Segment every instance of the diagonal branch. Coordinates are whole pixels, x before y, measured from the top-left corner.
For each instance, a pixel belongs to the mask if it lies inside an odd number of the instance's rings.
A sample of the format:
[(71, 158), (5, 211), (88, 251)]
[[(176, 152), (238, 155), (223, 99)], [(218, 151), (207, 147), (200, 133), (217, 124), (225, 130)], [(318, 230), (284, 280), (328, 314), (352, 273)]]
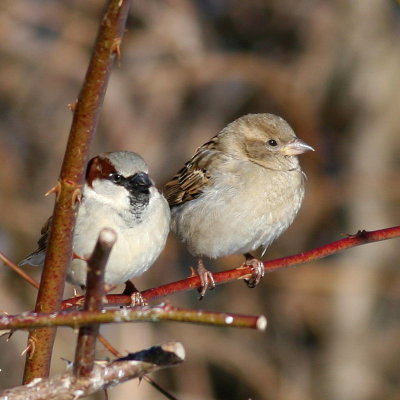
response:
[[(349, 235), (345, 238), (303, 253), (263, 262), (266, 272), (271, 272), (290, 267), (296, 266), (323, 258), (337, 253), (343, 250), (361, 245), (400, 237), (400, 226), (392, 227), (374, 231), (360, 231), (353, 235)], [(201, 283), (199, 278), (196, 276), (167, 284), (141, 292), (144, 299), (148, 301), (154, 299), (164, 297), (173, 294), (201, 287)], [(216, 284), (221, 284), (235, 280), (249, 278), (252, 272), (251, 267), (247, 266), (240, 267), (213, 274)], [(128, 305), (132, 302), (130, 296), (122, 295), (107, 295), (108, 305)], [(78, 306), (82, 304), (83, 297), (78, 297), (70, 299), (63, 300), (62, 309)]]
[[(124, 30), (130, 2), (129, 0), (109, 0), (98, 33), (95, 46), (82, 89), (74, 109), (74, 116), (59, 179), (57, 184), (52, 191), (57, 195), (44, 267), (35, 309), (38, 312), (53, 312), (58, 310), (61, 303), (65, 280), (67, 267), (72, 255), (72, 237), (76, 214), (76, 205), (79, 198), (90, 145), (98, 120), (115, 55), (119, 50), (119, 46)], [(24, 384), (36, 378), (48, 377), (49, 372), (51, 356), (55, 335), (55, 329), (39, 329), (34, 331), (29, 335), (28, 343), (35, 343), (35, 351), (28, 351), (24, 375)]]
[(185, 352), (181, 343), (177, 342), (171, 342), (160, 346), (155, 346), (150, 348), (107, 363), (96, 363), (91, 374), (86, 377), (77, 378), (70, 372), (56, 376), (50, 379), (36, 379), (27, 385), (21, 386), (6, 390), (0, 393), (0, 400), (73, 400), (81, 398), (134, 378), (141, 378), (146, 374), (166, 367), (170, 367), (180, 363), (185, 359)]
[(39, 284), (36, 280), (31, 277), (20, 267), (13, 262), (1, 252), (0, 253), (0, 259), (3, 263), (9, 267), (21, 277), (26, 281), (36, 288), (39, 289)]

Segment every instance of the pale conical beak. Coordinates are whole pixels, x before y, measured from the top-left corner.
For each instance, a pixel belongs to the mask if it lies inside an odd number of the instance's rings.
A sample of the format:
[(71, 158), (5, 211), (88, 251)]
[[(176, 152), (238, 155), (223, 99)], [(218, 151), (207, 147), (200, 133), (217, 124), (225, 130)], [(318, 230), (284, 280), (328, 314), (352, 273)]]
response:
[(292, 156), (301, 154), (307, 151), (314, 151), (314, 148), (307, 144), (305, 142), (298, 138), (297, 137), (294, 141), (288, 144), (282, 148), (282, 151), (284, 155)]

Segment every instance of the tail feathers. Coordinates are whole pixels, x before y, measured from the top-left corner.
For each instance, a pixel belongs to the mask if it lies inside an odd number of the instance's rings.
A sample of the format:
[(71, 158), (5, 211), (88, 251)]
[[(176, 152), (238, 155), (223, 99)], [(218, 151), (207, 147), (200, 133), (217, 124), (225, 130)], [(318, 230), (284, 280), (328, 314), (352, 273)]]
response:
[(52, 217), (50, 217), (43, 226), (41, 230), (41, 236), (38, 242), (38, 248), (34, 252), (30, 254), (21, 261), (18, 265), (21, 266), (27, 264), (34, 266), (43, 267), (50, 232)]
[(22, 260), (18, 265), (21, 266), (28, 264), (34, 266), (41, 267), (44, 265), (45, 253), (44, 251), (35, 251)]

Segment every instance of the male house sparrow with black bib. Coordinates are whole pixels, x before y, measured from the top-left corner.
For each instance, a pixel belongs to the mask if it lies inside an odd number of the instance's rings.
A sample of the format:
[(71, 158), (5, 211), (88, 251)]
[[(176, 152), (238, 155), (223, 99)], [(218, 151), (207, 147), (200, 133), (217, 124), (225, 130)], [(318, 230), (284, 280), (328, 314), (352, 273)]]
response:
[[(112, 249), (105, 271), (105, 283), (111, 285), (123, 283), (131, 278), (142, 274), (151, 266), (164, 248), (169, 229), (170, 213), (167, 201), (154, 185), (148, 174), (148, 168), (144, 160), (137, 153), (123, 151), (121, 152), (103, 153), (90, 160), (87, 167), (85, 183), (77, 216), (73, 240), (73, 257), (67, 273), (67, 278), (70, 283), (82, 286), (86, 284), (87, 267), (85, 259), (89, 257), (93, 250), (101, 230), (106, 227), (111, 228), (117, 233), (117, 240)], [(39, 248), (20, 263), (42, 266), (44, 262), (50, 224), (47, 223), (38, 242)]]
[(171, 230), (187, 245), (189, 252), (198, 259), (197, 271), (202, 282), (201, 298), (207, 289), (215, 286), (212, 273), (206, 270), (203, 263), (203, 257), (215, 258), (235, 254), (244, 254), (247, 265), (254, 266), (254, 277), (247, 282), (249, 286), (254, 287), (264, 274), (263, 264), (249, 253), (261, 247), (265, 249), (288, 228), (293, 221), (303, 201), (305, 175), (300, 167), (297, 155), (314, 149), (298, 138), (287, 122), (280, 117), (270, 114), (250, 114), (241, 117), (229, 124), (216, 136), (199, 148), (190, 160), (165, 186), (165, 195), (171, 208)]

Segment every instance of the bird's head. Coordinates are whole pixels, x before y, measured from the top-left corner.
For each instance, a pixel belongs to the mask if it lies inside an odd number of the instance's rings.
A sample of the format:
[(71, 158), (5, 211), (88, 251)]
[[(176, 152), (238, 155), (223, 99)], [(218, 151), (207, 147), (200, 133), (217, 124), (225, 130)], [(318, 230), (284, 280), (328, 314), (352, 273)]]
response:
[(221, 148), (226, 152), (240, 158), (247, 159), (265, 167), (271, 169), (286, 170), (298, 167), (297, 155), (301, 154), (307, 151), (313, 151), (314, 149), (296, 136), (293, 130), (287, 122), (281, 117), (271, 114), (249, 114), (239, 118), (231, 123), (219, 133), (219, 139)]
[(137, 205), (148, 203), (151, 189), (154, 185), (148, 174), (148, 168), (144, 160), (136, 153), (125, 151), (115, 152), (103, 153), (93, 158), (89, 161), (86, 173), (86, 186), (99, 201), (103, 201), (117, 207), (128, 208)]

